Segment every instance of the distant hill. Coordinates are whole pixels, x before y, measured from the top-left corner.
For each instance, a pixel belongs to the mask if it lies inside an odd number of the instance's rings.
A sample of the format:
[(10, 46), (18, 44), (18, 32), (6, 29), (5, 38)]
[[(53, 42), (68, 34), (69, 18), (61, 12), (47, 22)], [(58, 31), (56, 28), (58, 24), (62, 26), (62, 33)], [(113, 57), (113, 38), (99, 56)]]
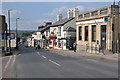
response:
[[(30, 36), (36, 31), (32, 30), (18, 30), (18, 37), (25, 37)], [(11, 33), (16, 33), (16, 30), (11, 30)]]
[[(34, 30), (18, 30), (18, 33), (23, 33), (30, 32), (34, 32)], [(15, 33), (17, 31), (15, 30), (11, 30), (11, 32)]]

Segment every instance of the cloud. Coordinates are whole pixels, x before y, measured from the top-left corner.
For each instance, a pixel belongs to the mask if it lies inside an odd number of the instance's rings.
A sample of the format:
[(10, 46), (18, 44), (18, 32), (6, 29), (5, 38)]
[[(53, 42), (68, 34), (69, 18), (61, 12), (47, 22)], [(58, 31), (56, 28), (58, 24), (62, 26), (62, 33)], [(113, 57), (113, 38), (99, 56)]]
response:
[(79, 9), (79, 13), (80, 13), (84, 12), (94, 9), (89, 7), (83, 6), (77, 6), (73, 8), (69, 8), (71, 9), (78, 8)]
[[(11, 14), (11, 18), (15, 18), (20, 16), (22, 12), (19, 10), (11, 10), (10, 12)], [(2, 10), (2, 14), (6, 16), (8, 16), (8, 10)]]
[(21, 11), (19, 10), (12, 10), (11, 13), (12, 16), (15, 16), (21, 14)]
[[(77, 6), (74, 8), (78, 8), (80, 12), (83, 12), (86, 8), (83, 6)], [(73, 9), (72, 7), (71, 9)]]
[(61, 7), (53, 9), (53, 11), (49, 13), (44, 14), (49, 17), (55, 17), (59, 14), (63, 14), (65, 17), (66, 15), (65, 14), (67, 14), (67, 11), (70, 9), (71, 10), (75, 8), (78, 8), (80, 13), (83, 12), (87, 11), (92, 9), (93, 8), (89, 8), (85, 6), (78, 6), (70, 8), (65, 6), (63, 7)]
[(49, 22), (49, 20), (41, 19), (39, 20), (35, 20), (27, 21), (27, 24), (39, 23)]
[(49, 17), (55, 17), (57, 15), (67, 11), (69, 8), (67, 7), (59, 7), (61, 8), (57, 8), (53, 9), (53, 11), (49, 13), (44, 14)]

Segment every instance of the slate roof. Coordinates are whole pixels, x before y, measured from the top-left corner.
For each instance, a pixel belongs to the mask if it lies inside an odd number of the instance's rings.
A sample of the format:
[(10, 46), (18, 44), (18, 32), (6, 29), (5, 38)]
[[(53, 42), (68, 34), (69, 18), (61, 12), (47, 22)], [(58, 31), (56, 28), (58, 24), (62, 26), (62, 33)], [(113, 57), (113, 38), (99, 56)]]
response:
[(61, 26), (74, 19), (74, 17), (70, 18), (66, 18), (56, 22), (51, 25), (44, 28), (40, 30), (36, 30), (42, 32), (50, 28), (51, 27), (57, 26)]
[(59, 26), (61, 26), (74, 19), (74, 17), (70, 18), (66, 18), (56, 22), (54, 24), (50, 25), (50, 27)]
[(68, 26), (68, 27), (63, 30), (65, 31), (76, 31), (76, 29), (72, 27)]
[(37, 30), (37, 31), (42, 32), (50, 28), (50, 26), (48, 26), (42, 29)]

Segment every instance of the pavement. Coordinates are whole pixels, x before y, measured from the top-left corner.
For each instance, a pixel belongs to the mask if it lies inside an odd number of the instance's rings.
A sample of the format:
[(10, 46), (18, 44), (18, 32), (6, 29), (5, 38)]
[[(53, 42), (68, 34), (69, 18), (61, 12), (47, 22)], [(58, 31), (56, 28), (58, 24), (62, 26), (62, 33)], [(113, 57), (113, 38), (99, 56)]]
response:
[(89, 57), (103, 59), (113, 60), (116, 61), (120, 61), (119, 54), (120, 56), (120, 54), (116, 53), (112, 54), (110, 53), (103, 55), (105, 54), (100, 54), (96, 53), (98, 54), (93, 53), (89, 53), (85, 51), (79, 51), (75, 52), (71, 50), (59, 50), (51, 49), (47, 49), (57, 54), (59, 54), (65, 56), (78, 57)]
[[(26, 47), (23, 45), (21, 45), (19, 51), (20, 53), (15, 52), (15, 55), (13, 55), (3, 58), (4, 59), (3, 62), (4, 63), (3, 68), (3, 78), (118, 78), (118, 62), (116, 61), (95, 58), (79, 56), (80, 57), (70, 56), (66, 56), (59, 54), (57, 54), (57, 51), (60, 52), (59, 50), (49, 50), (41, 49), (35, 50), (34, 48), (30, 48)], [(65, 52), (68, 53), (72, 54), (71, 50), (70, 52)], [(76, 54), (78, 54), (77, 52)]]
[(1, 59), (2, 63), (2, 78), (15, 78), (16, 77), (16, 73), (15, 66), (16, 68), (15, 61), (16, 57), (20, 52), (20, 50), (13, 49), (11, 50), (13, 54), (14, 55), (9, 55), (5, 56), (4, 54), (6, 53), (2, 53), (2, 61)]

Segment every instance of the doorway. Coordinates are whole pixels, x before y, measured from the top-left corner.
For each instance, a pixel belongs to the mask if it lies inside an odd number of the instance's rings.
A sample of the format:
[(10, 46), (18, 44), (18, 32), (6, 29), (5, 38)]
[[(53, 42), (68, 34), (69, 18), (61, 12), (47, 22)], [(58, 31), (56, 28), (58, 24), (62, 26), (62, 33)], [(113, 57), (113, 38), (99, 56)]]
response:
[(102, 50), (106, 50), (106, 25), (101, 25), (101, 46)]

